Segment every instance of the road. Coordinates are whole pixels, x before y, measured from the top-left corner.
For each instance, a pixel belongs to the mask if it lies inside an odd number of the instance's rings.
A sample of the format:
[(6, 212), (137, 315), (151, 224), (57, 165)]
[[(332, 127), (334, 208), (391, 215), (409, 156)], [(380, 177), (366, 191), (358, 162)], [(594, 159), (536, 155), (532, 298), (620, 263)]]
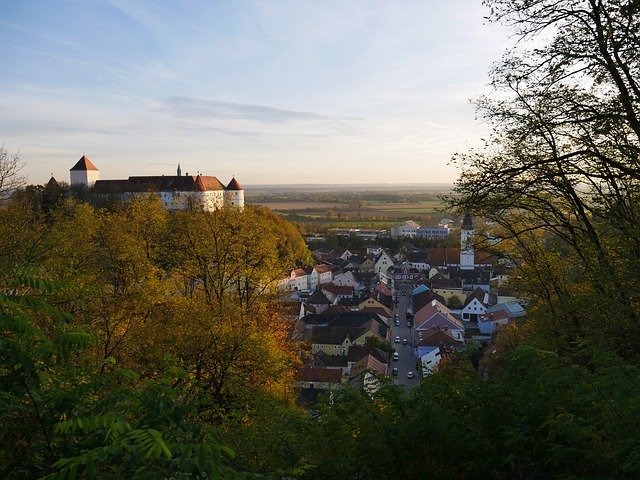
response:
[[(394, 307), (394, 313), (397, 313), (400, 321), (399, 327), (392, 323), (392, 342), (394, 342), (396, 336), (407, 339), (408, 343), (404, 345), (401, 343), (393, 343), (393, 346), (399, 354), (399, 361), (391, 360), (390, 371), (394, 367), (398, 367), (398, 376), (394, 378), (394, 384), (405, 385), (409, 390), (419, 384), (419, 375), (416, 369), (416, 359), (412, 343), (413, 338), (411, 327), (407, 327), (406, 310), (410, 305), (411, 297), (411, 285), (396, 284), (395, 294), (398, 300), (397, 306)], [(415, 375), (413, 379), (407, 378), (407, 372), (413, 371)]]

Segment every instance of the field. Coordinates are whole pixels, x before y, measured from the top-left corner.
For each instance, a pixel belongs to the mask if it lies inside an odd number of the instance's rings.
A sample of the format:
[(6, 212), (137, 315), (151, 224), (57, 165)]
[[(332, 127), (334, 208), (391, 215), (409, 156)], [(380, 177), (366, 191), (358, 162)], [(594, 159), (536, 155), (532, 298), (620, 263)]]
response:
[(322, 190), (312, 189), (306, 190), (299, 188), (289, 191), (281, 189), (250, 191), (247, 197), (248, 203), (265, 206), (302, 227), (303, 231), (310, 233), (338, 227), (349, 228), (366, 228), (387, 229), (394, 225), (412, 219), (421, 225), (434, 226), (446, 215), (440, 195), (449, 191), (439, 186), (431, 189), (411, 187), (405, 190), (398, 187), (391, 189), (346, 189), (342, 187), (333, 190), (325, 186)]

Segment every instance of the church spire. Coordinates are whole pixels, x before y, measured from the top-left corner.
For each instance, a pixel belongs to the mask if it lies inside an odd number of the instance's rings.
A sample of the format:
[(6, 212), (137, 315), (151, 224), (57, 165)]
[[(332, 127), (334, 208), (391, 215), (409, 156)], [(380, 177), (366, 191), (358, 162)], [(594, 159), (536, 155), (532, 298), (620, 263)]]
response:
[(179, 163), (178, 162), (177, 171), (177, 176), (181, 176), (181, 168)]

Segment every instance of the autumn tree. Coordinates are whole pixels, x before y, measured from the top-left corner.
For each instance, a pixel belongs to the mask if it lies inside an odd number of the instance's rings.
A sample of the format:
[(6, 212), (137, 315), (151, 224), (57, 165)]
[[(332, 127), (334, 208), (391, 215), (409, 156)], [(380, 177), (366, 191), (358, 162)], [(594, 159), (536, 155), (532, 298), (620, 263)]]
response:
[(8, 197), (11, 193), (25, 184), (25, 178), (20, 175), (20, 173), (24, 166), (24, 164), (19, 153), (10, 153), (4, 144), (0, 146), (0, 201), (1, 201)]
[[(529, 273), (540, 280), (527, 293), (544, 301), (564, 301), (569, 291), (580, 294), (585, 310), (593, 312), (605, 298), (612, 307), (612, 334), (618, 330), (619, 351), (631, 356), (640, 353), (631, 345), (638, 342), (632, 326), (637, 324), (640, 295), (631, 273), (637, 269), (640, 240), (638, 199), (640, 178), (640, 79), (639, 37), (640, 7), (636, 3), (594, 0), (528, 1), (489, 0), (490, 20), (510, 26), (519, 42), (494, 66), (491, 76), (495, 93), (477, 100), (478, 111), (494, 130), (483, 149), (459, 155), (454, 159), (463, 169), (449, 205), (490, 219), (497, 227), (492, 235), (509, 245), (504, 247), (518, 265), (528, 265)], [(545, 281), (543, 271), (535, 271), (534, 264), (545, 265), (554, 262), (548, 255), (556, 255), (555, 263), (566, 275), (551, 274)], [(570, 287), (578, 276), (582, 287)], [(582, 320), (564, 316), (569, 323)]]

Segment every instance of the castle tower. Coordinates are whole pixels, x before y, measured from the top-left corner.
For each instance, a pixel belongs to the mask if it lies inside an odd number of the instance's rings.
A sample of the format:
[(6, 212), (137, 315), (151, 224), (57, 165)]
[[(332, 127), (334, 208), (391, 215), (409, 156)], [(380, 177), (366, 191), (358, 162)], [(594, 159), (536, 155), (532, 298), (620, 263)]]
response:
[(98, 169), (90, 160), (86, 155), (83, 155), (79, 161), (70, 169), (70, 183), (72, 186), (77, 185), (83, 185), (87, 188), (91, 188), (100, 177), (100, 173)]
[(224, 205), (226, 206), (242, 208), (244, 207), (244, 191), (234, 176), (225, 189), (224, 196)]
[(464, 217), (461, 229), (460, 265), (460, 269), (473, 269), (475, 263), (473, 242), (474, 240), (474, 229), (470, 213), (466, 213)]

